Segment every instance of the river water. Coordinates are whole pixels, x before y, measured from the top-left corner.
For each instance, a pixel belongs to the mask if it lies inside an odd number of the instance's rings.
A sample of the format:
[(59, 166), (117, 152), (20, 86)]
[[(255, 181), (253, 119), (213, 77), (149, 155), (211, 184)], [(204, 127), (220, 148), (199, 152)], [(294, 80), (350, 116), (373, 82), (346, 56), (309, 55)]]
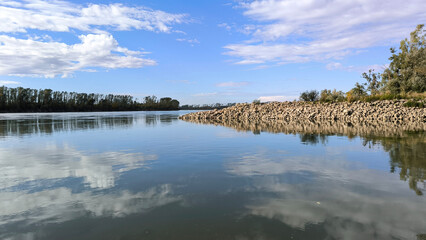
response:
[(188, 112), (169, 112), (21, 114), (0, 114), (0, 239), (44, 240), (55, 239), (233, 239), (237, 240), (250, 239), (426, 239), (426, 133), (421, 131), (356, 130), (349, 125), (341, 129), (312, 123), (295, 126), (261, 126), (194, 123), (179, 120), (178, 116)]

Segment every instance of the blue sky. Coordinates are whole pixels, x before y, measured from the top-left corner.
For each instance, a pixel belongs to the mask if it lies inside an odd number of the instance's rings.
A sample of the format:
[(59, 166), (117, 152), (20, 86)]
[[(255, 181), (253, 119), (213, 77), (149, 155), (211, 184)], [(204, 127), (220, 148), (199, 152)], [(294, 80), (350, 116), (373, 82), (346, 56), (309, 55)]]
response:
[(345, 1), (337, 0), (277, 0), (231, 1), (227, 0), (205, 1), (174, 1), (170, 0), (154, 1), (93, 1), (3, 0), (0, 4), (0, 84), (12, 87), (47, 88), (63, 91), (130, 94), (140, 99), (147, 95), (168, 96), (178, 99), (183, 104), (194, 104), (240, 102), (250, 102), (255, 99), (268, 100), (293, 100), (303, 91), (313, 89), (336, 89), (347, 91), (358, 81), (362, 81), (360, 74), (370, 68), (380, 71), (388, 64), (389, 48), (396, 45), (420, 24), (426, 22), (426, 2), (422, 0), (378, 0), (374, 1), (364, 0)]

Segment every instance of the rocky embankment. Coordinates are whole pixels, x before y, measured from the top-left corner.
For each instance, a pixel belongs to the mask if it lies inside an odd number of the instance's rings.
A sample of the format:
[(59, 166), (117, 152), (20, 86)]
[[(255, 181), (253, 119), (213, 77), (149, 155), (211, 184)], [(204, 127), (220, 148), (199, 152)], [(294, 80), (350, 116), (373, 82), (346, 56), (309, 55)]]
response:
[(279, 120), (283, 120), (287, 122), (302, 121), (312, 121), (316, 122), (327, 121), (335, 121), (349, 123), (358, 123), (367, 122), (401, 124), (408, 123), (415, 123), (426, 124), (426, 108), (414, 108), (404, 107), (404, 103), (408, 100), (384, 100), (386, 101), (366, 102), (356, 102), (350, 103), (346, 102), (334, 103), (287, 102), (275, 102), (263, 104), (239, 104), (225, 109), (191, 113), (181, 116), (181, 119), (191, 121), (210, 120), (214, 122), (241, 121), (254, 121), (267, 122)]

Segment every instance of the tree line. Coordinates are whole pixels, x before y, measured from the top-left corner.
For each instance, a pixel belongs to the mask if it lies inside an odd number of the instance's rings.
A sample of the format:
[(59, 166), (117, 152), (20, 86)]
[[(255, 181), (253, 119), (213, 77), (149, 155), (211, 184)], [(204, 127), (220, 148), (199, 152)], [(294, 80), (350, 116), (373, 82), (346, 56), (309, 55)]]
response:
[(345, 101), (367, 100), (365, 101), (405, 98), (425, 98), (426, 86), (426, 29), (424, 29), (424, 24), (420, 24), (416, 28), (410, 35), (410, 39), (405, 39), (400, 42), (399, 52), (394, 48), (390, 49), (391, 55), (388, 59), (391, 61), (388, 67), (381, 73), (377, 73), (372, 69), (367, 72), (362, 74), (362, 78), (366, 81), (363, 83), (356, 83), (354, 87), (349, 91), (345, 93), (341, 91), (324, 89), (320, 92), (315, 90), (303, 92), (300, 96), (300, 100), (305, 101), (315, 101), (328, 102)]
[(39, 89), (41, 90), (20, 87), (11, 88), (0, 86), (0, 112), (65, 112), (88, 111), (130, 111), (153, 110), (179, 110), (179, 101), (168, 97), (158, 99), (154, 96), (149, 96), (145, 97), (143, 102), (139, 102), (129, 95), (123, 95), (87, 93), (81, 93), (61, 91), (54, 91), (50, 89)]

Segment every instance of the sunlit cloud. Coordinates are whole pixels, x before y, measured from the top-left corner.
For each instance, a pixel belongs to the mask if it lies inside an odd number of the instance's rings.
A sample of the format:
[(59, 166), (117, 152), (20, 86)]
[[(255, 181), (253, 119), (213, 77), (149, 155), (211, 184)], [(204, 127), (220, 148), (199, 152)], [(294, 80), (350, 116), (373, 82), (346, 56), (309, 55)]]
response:
[[(187, 14), (174, 14), (148, 8), (141, 6), (129, 7), (119, 3), (106, 5), (102, 4), (93, 4), (81, 5), (64, 1), (29, 0), (0, 2), (0, 33), (5, 33), (0, 35), (0, 75), (43, 77), (53, 78), (57, 76), (68, 77), (77, 71), (97, 71), (93, 68), (111, 69), (124, 68), (137, 68), (155, 65), (157, 61), (143, 57), (148, 52), (134, 51), (121, 47), (109, 31), (119, 31), (142, 30), (166, 33), (174, 32), (179, 30), (173, 30), (172, 25), (187, 22)], [(69, 44), (56, 40), (47, 34), (31, 34), (33, 30), (52, 32), (67, 32), (74, 36), (76, 30), (84, 32), (78, 36), (80, 42)], [(20, 37), (14, 33), (31, 33), (24, 37)]]
[(59, 42), (47, 42), (37, 41), (30, 39), (21, 39), (4, 35), (0, 35), (0, 75), (5, 75), (46, 77), (51, 78), (59, 75), (66, 77), (79, 70), (89, 70), (96, 67), (109, 69), (124, 68), (137, 68), (145, 66), (151, 66), (157, 63), (153, 60), (143, 58), (144, 52), (136, 51), (132, 51), (119, 46), (118, 42), (114, 39), (112, 35), (104, 34), (89, 34), (79, 36), (80, 43), (69, 45)]
[(386, 1), (382, 0), (376, 1), (359, 0), (355, 1), (327, 1), (323, 0), (319, 1), (263, 0), (243, 2), (238, 5), (244, 9), (244, 14), (258, 23), (251, 26), (250, 33), (251, 39), (244, 43), (230, 44), (225, 46), (226, 54), (236, 57), (238, 64), (260, 64), (273, 62), (284, 63), (300, 63), (312, 61), (323, 61), (329, 59), (338, 59), (357, 52), (357, 50), (377, 46), (393, 44), (408, 35), (417, 25), (426, 21), (426, 2), (421, 0), (410, 0), (402, 2), (398, 0)]
[(170, 25), (185, 22), (187, 16), (184, 14), (173, 14), (144, 7), (129, 7), (119, 3), (105, 5), (103, 4), (96, 4), (80, 5), (64, 1), (28, 0), (22, 1), (9, 1), (0, 3), (0, 32), (25, 32), (29, 29), (33, 29), (60, 32), (68, 32), (74, 29), (93, 32), (97, 30), (101, 30), (101, 27), (109, 27), (113, 30), (117, 30), (121, 31), (134, 29), (163, 32), (170, 32), (172, 28)]

